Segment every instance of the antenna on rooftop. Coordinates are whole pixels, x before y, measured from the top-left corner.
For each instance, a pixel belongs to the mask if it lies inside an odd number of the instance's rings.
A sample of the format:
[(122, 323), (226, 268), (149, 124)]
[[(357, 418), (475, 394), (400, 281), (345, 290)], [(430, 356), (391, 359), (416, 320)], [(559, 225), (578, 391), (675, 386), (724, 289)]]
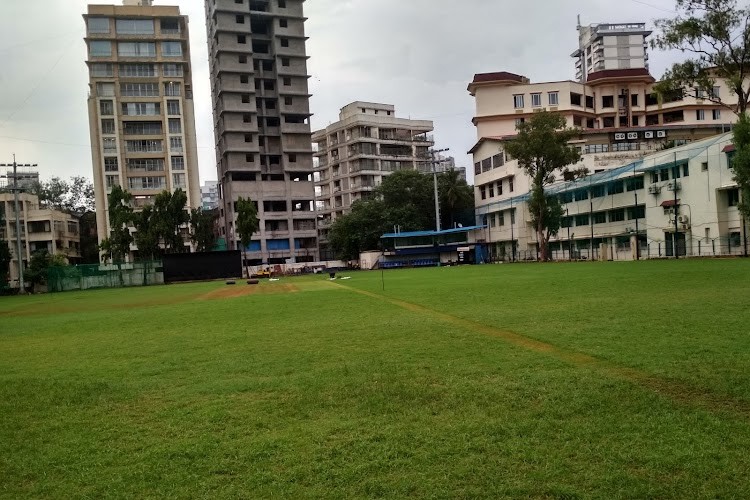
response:
[(577, 19), (577, 29), (580, 30), (581, 28), (581, 16), (582, 15), (578, 14)]

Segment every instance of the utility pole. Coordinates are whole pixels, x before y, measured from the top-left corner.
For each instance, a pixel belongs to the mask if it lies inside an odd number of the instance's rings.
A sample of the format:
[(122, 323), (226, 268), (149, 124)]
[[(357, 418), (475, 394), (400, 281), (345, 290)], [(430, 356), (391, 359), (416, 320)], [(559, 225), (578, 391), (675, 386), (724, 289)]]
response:
[(437, 169), (437, 165), (440, 161), (435, 159), (435, 154), (440, 154), (438, 153), (449, 151), (449, 148), (443, 148), (445, 149), (435, 150), (431, 151), (431, 162), (434, 184), (434, 198), (435, 208), (436, 228), (436, 232), (440, 232), (441, 228), (440, 221), (440, 211), (438, 193)]
[[(23, 268), (23, 260), (24, 254), (22, 250), (21, 237), (20, 213), (18, 194), (20, 190), (18, 186), (18, 174), (17, 170), (18, 166), (14, 153), (12, 164), (0, 164), (0, 167), (13, 167), (13, 186), (12, 190), (14, 194), (15, 228), (16, 228), (16, 256), (18, 264), (19, 290), (19, 294), (25, 294), (25, 284)], [(21, 166), (32, 167), (36, 167), (36, 164), (27, 164)]]
[(634, 213), (635, 218), (636, 248), (636, 252), (635, 254), (637, 262), (640, 257), (639, 229), (638, 214), (638, 200), (636, 184), (636, 167), (634, 163), (633, 168), (633, 172), (634, 174), (632, 184), (633, 189), (635, 198)]
[(678, 243), (678, 234), (677, 236), (678, 228), (678, 186), (677, 173), (676, 152), (674, 152), (674, 162), (672, 173), (673, 181), (674, 203), (673, 207), (674, 217), (674, 225), (673, 248), (675, 255), (675, 259), (678, 260), (679, 258)]

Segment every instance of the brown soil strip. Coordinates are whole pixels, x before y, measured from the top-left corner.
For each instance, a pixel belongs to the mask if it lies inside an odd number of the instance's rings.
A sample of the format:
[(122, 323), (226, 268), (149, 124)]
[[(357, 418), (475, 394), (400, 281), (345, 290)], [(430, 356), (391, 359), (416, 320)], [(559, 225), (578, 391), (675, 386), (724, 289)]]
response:
[(212, 300), (241, 297), (249, 295), (260, 294), (280, 294), (297, 292), (298, 288), (294, 285), (289, 284), (259, 285), (254, 285), (238, 284), (233, 286), (228, 285), (223, 288), (219, 288), (199, 297), (198, 300)]
[(383, 300), (404, 309), (429, 316), (433, 318), (471, 331), (498, 338), (523, 349), (547, 355), (575, 366), (588, 368), (608, 377), (626, 381), (647, 389), (682, 405), (691, 406), (716, 413), (726, 413), (750, 420), (750, 401), (714, 392), (706, 388), (696, 387), (683, 381), (661, 378), (640, 370), (620, 365), (576, 351), (566, 349), (513, 332), (441, 312), (420, 305), (335, 283), (330, 284), (379, 300)]

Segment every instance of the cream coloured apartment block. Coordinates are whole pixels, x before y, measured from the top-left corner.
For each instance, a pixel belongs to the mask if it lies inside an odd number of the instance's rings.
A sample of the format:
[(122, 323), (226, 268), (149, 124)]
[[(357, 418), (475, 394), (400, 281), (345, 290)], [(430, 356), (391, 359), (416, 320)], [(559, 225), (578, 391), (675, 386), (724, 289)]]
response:
[(355, 201), (369, 197), (385, 176), (399, 170), (416, 170), (430, 173), (432, 166), (429, 149), (435, 144), (432, 135), (433, 125), (432, 121), (398, 118), (393, 105), (356, 101), (345, 106), (340, 111), (339, 120), (326, 128), (315, 132), (312, 138), (317, 148), (315, 155), (317, 161), (316, 172), (317, 205), (321, 246), (325, 250), (329, 225), (338, 217), (346, 213)]
[[(72, 215), (56, 210), (41, 207), (37, 196), (27, 193), (19, 193), (18, 197), (20, 230), (23, 267), (27, 267), (32, 254), (37, 251), (45, 250), (53, 255), (63, 255), (71, 263), (76, 263), (80, 257), (80, 232), (78, 220)], [(10, 266), (10, 282), (13, 287), (18, 287), (18, 262), (17, 247), (18, 239), (15, 222), (16, 218), (14, 195), (9, 193), (0, 193), (0, 240), (6, 240), (11, 251), (12, 259)]]
[(235, 203), (239, 197), (249, 198), (257, 204), (260, 227), (246, 251), (250, 265), (318, 261), (318, 251), (309, 102), (305, 23), (302, 0), (205, 0), (220, 201), (220, 231), (231, 249), (240, 249), (239, 235), (235, 229)]
[(103, 5), (89, 5), (84, 18), (86, 26), (87, 61), (90, 85), (88, 101), (98, 233), (100, 242), (110, 234), (107, 196), (114, 185), (120, 185), (134, 195), (133, 205), (137, 209), (152, 203), (155, 195), (164, 190), (173, 191), (181, 187), (187, 194), (189, 207), (201, 206), (189, 41), (188, 17), (181, 15), (178, 7), (152, 6), (148, 0), (127, 0), (123, 6)]
[[(574, 182), (559, 182), (546, 188), (547, 193), (559, 197), (565, 210), (562, 227), (549, 241), (553, 259), (584, 259), (631, 260), (637, 258), (657, 258), (674, 257), (676, 248), (679, 256), (715, 256), (744, 255), (748, 249), (747, 229), (737, 207), (740, 195), (731, 167), (733, 150), (731, 133), (726, 133), (666, 150), (655, 152), (615, 168), (592, 174)], [(521, 177), (515, 182), (520, 188), (508, 191), (513, 175), (486, 187), (486, 196), (477, 206), (478, 223), (487, 226), (475, 236), (488, 243), (494, 260), (534, 260), (538, 258), (538, 240), (528, 208), (528, 183)], [(482, 148), (492, 148), (489, 141)]]

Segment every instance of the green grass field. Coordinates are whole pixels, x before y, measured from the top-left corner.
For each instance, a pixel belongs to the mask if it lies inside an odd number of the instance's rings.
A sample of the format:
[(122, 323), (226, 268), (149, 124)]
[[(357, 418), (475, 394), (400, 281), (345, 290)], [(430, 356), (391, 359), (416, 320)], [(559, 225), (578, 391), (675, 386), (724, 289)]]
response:
[(222, 293), (243, 293), (251, 287), (211, 283), (0, 298), (0, 498), (266, 498), (270, 497), (593, 498), (750, 498), (750, 261), (724, 260), (598, 264), (502, 265), (396, 271), (380, 272), (351, 274), (352, 280), (330, 282), (319, 276), (264, 283), (245, 296), (221, 297)]

